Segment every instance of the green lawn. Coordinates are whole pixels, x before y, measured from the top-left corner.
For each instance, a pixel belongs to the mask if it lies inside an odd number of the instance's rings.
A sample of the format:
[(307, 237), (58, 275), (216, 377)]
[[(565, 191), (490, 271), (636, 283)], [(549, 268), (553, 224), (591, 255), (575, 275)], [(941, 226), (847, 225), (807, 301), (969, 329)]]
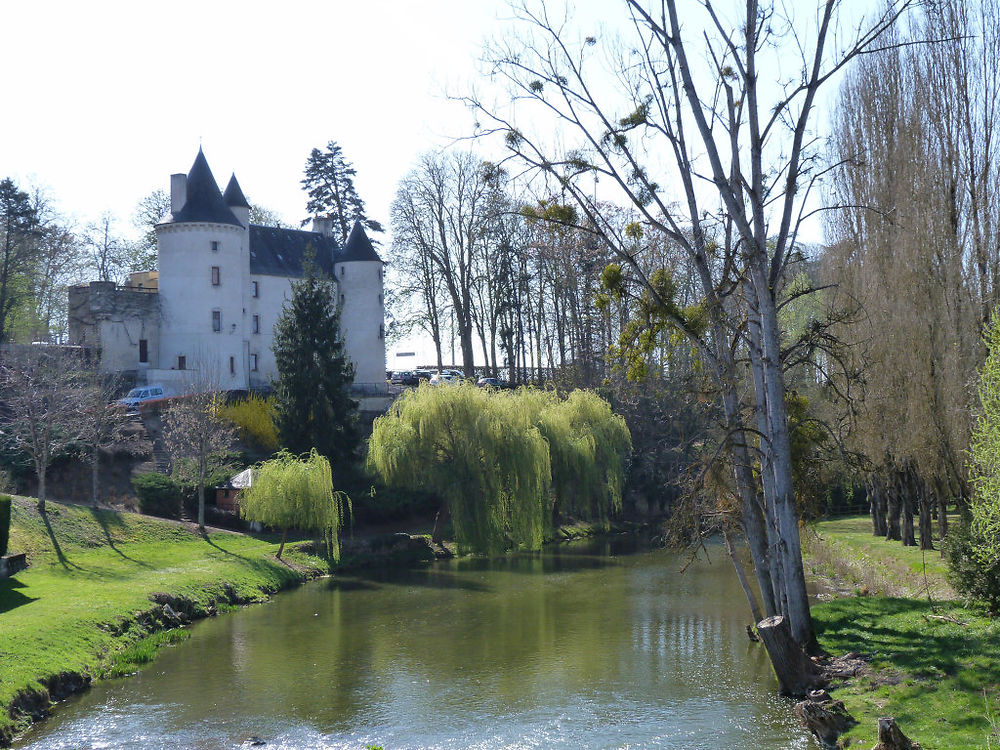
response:
[[(943, 578), (946, 567), (936, 551), (922, 556), (919, 550), (872, 537), (868, 518), (860, 517), (818, 523), (815, 529), (826, 550), (817, 555), (818, 542), (812, 540), (807, 567), (827, 568), (833, 556), (840, 557), (839, 570), (857, 571), (857, 578), (847, 584), (857, 589), (870, 588), (873, 581), (884, 581), (909, 596), (848, 596), (814, 605), (813, 614), (821, 648), (834, 655), (854, 650), (870, 656), (871, 672), (833, 690), (834, 697), (842, 700), (861, 724), (849, 733), (853, 746), (870, 748), (876, 743), (875, 730), (877, 716), (895, 716), (905, 734), (928, 750), (979, 748), (999, 745), (990, 720), (1000, 703), (1000, 623), (980, 607), (968, 607), (953, 598), (943, 599), (936, 592), (951, 592)], [(932, 598), (928, 599), (926, 583), (930, 583)]]
[[(148, 633), (136, 623), (136, 615), (151, 609), (150, 593), (161, 592), (184, 597), (203, 605), (222, 597), (226, 586), (242, 600), (264, 599), (267, 594), (326, 568), (320, 560), (290, 552), (295, 568), (274, 559), (277, 546), (273, 542), (235, 533), (217, 532), (202, 535), (189, 526), (127, 513), (118, 513), (50, 502), (45, 516), (39, 514), (32, 499), (14, 498), (10, 552), (28, 551), (30, 568), (0, 583), (0, 706), (7, 706), (21, 690), (39, 688), (39, 680), (64, 671), (82, 672), (98, 677), (119, 672), (123, 664), (147, 662), (153, 650), (144, 641)], [(5, 711), (0, 711), (0, 735), (9, 734), (12, 724)], [(155, 641), (168, 642), (173, 639), (160, 636)]]

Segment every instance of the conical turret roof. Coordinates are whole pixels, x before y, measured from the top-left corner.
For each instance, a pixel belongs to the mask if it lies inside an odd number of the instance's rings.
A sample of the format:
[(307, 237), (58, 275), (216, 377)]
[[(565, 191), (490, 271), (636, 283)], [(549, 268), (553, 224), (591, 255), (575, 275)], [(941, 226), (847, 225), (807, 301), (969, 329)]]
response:
[(336, 262), (365, 261), (382, 262), (360, 222), (356, 220), (341, 254), (336, 258)]
[(201, 148), (187, 177), (186, 190), (186, 202), (178, 212), (172, 215), (168, 223), (180, 223), (199, 222), (229, 224), (242, 226), (224, 200)]
[(240, 207), (249, 209), (250, 207), (242, 191), (234, 172), (223, 195), (223, 200), (228, 207)]

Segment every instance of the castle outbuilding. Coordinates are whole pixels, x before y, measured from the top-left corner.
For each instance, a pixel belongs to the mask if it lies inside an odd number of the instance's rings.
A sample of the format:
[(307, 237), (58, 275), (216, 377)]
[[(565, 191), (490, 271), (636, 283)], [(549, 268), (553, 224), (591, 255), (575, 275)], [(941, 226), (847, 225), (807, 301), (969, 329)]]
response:
[(170, 176), (170, 213), (156, 226), (158, 271), (132, 275), (126, 287), (99, 281), (69, 289), (69, 343), (99, 349), (103, 369), (133, 375), (137, 384), (160, 383), (180, 393), (199, 383), (223, 390), (263, 390), (277, 377), (273, 351), (273, 328), (290, 294), (293, 281), (303, 277), (308, 262), (334, 282), (331, 287), (340, 311), (340, 327), (346, 351), (355, 368), (355, 389), (358, 396), (379, 397), (386, 393), (384, 322), (383, 263), (360, 223), (356, 223), (342, 248), (332, 234), (333, 221), (315, 218), (312, 232), (251, 224), (250, 207), (234, 174), (222, 193), (200, 148), (190, 172)]

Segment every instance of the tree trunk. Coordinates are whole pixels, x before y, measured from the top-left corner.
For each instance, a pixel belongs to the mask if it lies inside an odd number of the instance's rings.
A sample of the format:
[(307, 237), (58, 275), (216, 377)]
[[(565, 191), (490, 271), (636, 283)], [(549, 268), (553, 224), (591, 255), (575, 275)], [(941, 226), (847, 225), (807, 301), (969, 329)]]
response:
[(947, 537), (948, 531), (947, 506), (947, 492), (943, 482), (937, 477), (935, 481), (937, 493), (938, 531), (939, 535), (939, 539), (943, 541)]
[(37, 507), (40, 513), (45, 513), (46, 507), (46, 466), (43, 462), (37, 469), (38, 481), (38, 498)]
[(287, 528), (282, 529), (282, 536), (278, 551), (275, 558), (280, 559), (284, 549), (287, 536)]
[(758, 622), (762, 620), (762, 614), (760, 606), (754, 593), (750, 586), (741, 562), (736, 557), (728, 532), (723, 527), (723, 535), (726, 549), (736, 572), (738, 580), (743, 590), (748, 602), (754, 622)]
[(767, 409), (770, 427), (768, 451), (774, 474), (774, 496), (771, 501), (780, 538), (779, 553), (792, 635), (802, 647), (811, 650), (816, 647), (802, 560), (798, 513), (796, 508), (792, 475), (790, 441), (781, 358), (780, 334), (775, 303), (770, 287), (766, 284), (766, 271), (758, 268), (753, 274), (759, 307), (764, 350), (762, 360), (767, 396)]
[(450, 520), (450, 509), (447, 501), (444, 501), (435, 517), (435, 521), (432, 533), (432, 542), (439, 545), (443, 543), (444, 539), (444, 530)]
[(900, 521), (900, 498), (898, 484), (892, 481), (887, 481), (886, 486), (887, 514), (886, 539), (892, 541), (899, 541), (901, 538)]
[(819, 669), (792, 636), (788, 620), (780, 615), (757, 622), (757, 631), (767, 650), (779, 684), (780, 695), (799, 697), (805, 696), (809, 691), (823, 683)]
[(99, 448), (96, 444), (93, 446), (92, 463), (92, 467), (91, 486), (92, 494), (91, 499), (92, 507), (98, 508), (99, 484), (99, 463), (100, 457), (99, 452)]
[(198, 524), (199, 530), (204, 531), (205, 529), (205, 492), (204, 481), (203, 479), (199, 481), (198, 494)]
[(873, 527), (873, 536), (885, 537), (886, 533), (886, 522), (884, 510), (884, 506), (877, 482), (870, 478), (866, 482), (866, 489), (868, 494)]
[(900, 478), (900, 482), (902, 517), (901, 539), (903, 546), (916, 546), (914, 531), (914, 515), (913, 515), (915, 484), (913, 477), (912, 469), (908, 469)]
[(933, 527), (932, 514), (933, 500), (929, 486), (923, 483), (919, 483), (919, 524), (920, 546), (920, 550), (934, 550), (933, 539)]

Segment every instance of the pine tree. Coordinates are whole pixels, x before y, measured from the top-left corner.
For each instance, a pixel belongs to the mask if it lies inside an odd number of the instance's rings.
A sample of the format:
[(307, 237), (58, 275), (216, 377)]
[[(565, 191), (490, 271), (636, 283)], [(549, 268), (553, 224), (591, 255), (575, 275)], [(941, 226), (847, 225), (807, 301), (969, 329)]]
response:
[(292, 296), (275, 325), (274, 350), (279, 377), (276, 386), (276, 420), (282, 446), (293, 454), (306, 454), (313, 448), (329, 459), (335, 470), (351, 470), (359, 442), (357, 423), (357, 403), (350, 398), (349, 391), (354, 378), (353, 366), (348, 359), (340, 336), (338, 311), (334, 303), (333, 281), (320, 277), (316, 267), (307, 262), (306, 277), (292, 284)]
[(385, 230), (379, 222), (367, 218), (364, 203), (355, 189), (354, 182), (356, 171), (351, 163), (344, 157), (341, 147), (334, 141), (330, 141), (324, 152), (314, 148), (308, 158), (302, 183), (309, 196), (306, 209), (310, 215), (325, 216), (333, 219), (342, 245), (346, 242), (355, 221), (360, 221), (365, 228), (371, 232), (381, 233)]

